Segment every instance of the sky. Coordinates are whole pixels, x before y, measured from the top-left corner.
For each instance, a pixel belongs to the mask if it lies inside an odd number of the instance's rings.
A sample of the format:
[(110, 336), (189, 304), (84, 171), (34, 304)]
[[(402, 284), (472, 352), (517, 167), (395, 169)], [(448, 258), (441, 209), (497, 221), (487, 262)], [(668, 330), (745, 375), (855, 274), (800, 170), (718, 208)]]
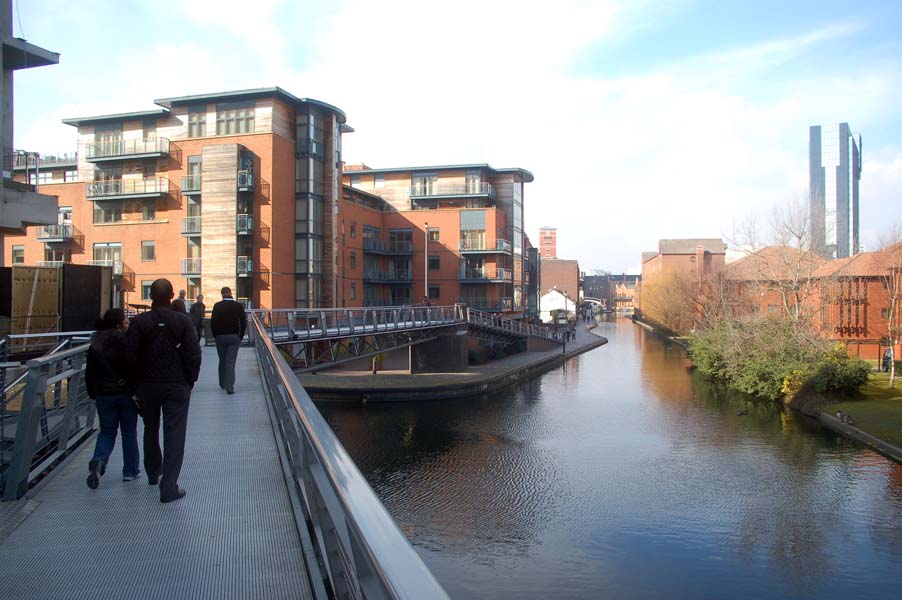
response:
[(155, 108), (153, 99), (276, 85), (297, 96), (322, 100), (343, 109), (356, 132), (344, 136), (344, 160), (377, 168), (422, 165), (478, 163), (528, 169), (536, 178), (524, 191), (526, 232), (537, 245), (539, 226), (558, 228), (558, 257), (579, 259), (581, 269), (638, 273), (641, 251), (656, 249), (658, 238), (735, 238), (739, 225), (754, 217), (765, 222), (773, 207), (805, 198), (808, 191), (808, 127), (846, 121), (863, 140), (860, 213), (862, 242), (869, 250), (902, 215), (902, 3), (897, 0), (758, 0), (754, 2), (721, 0), (457, 0), (453, 3), (416, 0), (208, 0), (139, 2), (135, 0), (15, 0), (13, 34), (61, 54), (60, 65), (16, 72), (15, 147), (46, 153), (75, 151), (75, 129), (59, 122), (66, 118)]

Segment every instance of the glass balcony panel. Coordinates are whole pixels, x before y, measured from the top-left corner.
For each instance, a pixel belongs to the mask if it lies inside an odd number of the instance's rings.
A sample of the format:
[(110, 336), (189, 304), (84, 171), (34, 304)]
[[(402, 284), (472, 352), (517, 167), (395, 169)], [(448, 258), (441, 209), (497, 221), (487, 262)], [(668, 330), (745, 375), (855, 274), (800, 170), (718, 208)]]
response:
[(183, 276), (197, 276), (201, 275), (201, 258), (185, 258), (181, 260), (181, 267), (180, 271)]
[(118, 158), (132, 158), (136, 156), (163, 156), (168, 155), (170, 142), (167, 138), (150, 138), (146, 139), (126, 140), (120, 139), (86, 144), (86, 159), (89, 161), (106, 160)]
[(165, 178), (155, 177), (140, 179), (118, 179), (86, 183), (86, 197), (98, 199), (109, 198), (147, 197), (163, 195), (169, 193), (169, 180)]
[(182, 235), (191, 236), (201, 234), (201, 217), (186, 217), (181, 219), (181, 231)]

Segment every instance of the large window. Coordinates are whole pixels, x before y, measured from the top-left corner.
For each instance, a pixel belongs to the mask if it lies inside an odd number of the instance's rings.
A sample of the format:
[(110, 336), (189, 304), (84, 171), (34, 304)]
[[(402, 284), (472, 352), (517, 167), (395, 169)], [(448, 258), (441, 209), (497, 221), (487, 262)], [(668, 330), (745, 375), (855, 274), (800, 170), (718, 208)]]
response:
[(47, 184), (51, 183), (53, 179), (51, 170), (40, 171), (40, 172), (36, 174), (30, 172), (28, 178), (28, 182), (30, 185), (41, 184)]
[(93, 220), (94, 223), (113, 223), (122, 221), (123, 203), (120, 201), (103, 201), (94, 203)]
[(71, 249), (55, 249), (47, 247), (45, 248), (44, 259), (45, 261), (62, 262), (67, 263), (71, 262)]
[(142, 300), (149, 301), (151, 300), (151, 287), (154, 280), (141, 280), (141, 296)]
[(156, 218), (156, 199), (151, 199), (149, 200), (145, 200), (142, 205), (142, 221), (154, 221)]
[(440, 256), (432, 255), (428, 257), (428, 269), (431, 271), (436, 271), (440, 270)]
[(255, 105), (254, 101), (218, 103), (216, 117), (216, 131), (217, 135), (231, 135), (245, 133), (250, 133), (254, 131), (254, 119)]
[(436, 243), (440, 241), (440, 228), (436, 227), (428, 227), (427, 232), (427, 238), (429, 242)]
[(430, 300), (438, 300), (440, 297), (440, 286), (438, 285), (430, 284), (428, 290), (428, 295)]
[(24, 245), (13, 245), (12, 248), (12, 264), (24, 264)]

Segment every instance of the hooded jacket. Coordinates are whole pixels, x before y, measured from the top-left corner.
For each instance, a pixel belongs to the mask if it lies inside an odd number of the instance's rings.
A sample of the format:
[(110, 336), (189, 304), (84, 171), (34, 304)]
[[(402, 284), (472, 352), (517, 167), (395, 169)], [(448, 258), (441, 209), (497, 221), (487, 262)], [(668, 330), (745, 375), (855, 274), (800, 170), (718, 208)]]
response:
[(86, 359), (85, 382), (89, 397), (93, 399), (98, 395), (106, 395), (131, 394), (133, 390), (128, 380), (129, 369), (128, 354), (128, 348), (125, 333), (117, 329), (96, 331), (92, 337)]

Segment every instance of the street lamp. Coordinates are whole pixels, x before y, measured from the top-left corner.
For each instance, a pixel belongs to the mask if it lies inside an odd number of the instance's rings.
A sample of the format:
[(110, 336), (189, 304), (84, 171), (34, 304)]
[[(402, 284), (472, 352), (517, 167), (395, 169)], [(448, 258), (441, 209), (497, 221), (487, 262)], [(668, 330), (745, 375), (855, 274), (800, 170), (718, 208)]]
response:
[(428, 222), (424, 222), (424, 304), (428, 303), (429, 294), (428, 287)]

